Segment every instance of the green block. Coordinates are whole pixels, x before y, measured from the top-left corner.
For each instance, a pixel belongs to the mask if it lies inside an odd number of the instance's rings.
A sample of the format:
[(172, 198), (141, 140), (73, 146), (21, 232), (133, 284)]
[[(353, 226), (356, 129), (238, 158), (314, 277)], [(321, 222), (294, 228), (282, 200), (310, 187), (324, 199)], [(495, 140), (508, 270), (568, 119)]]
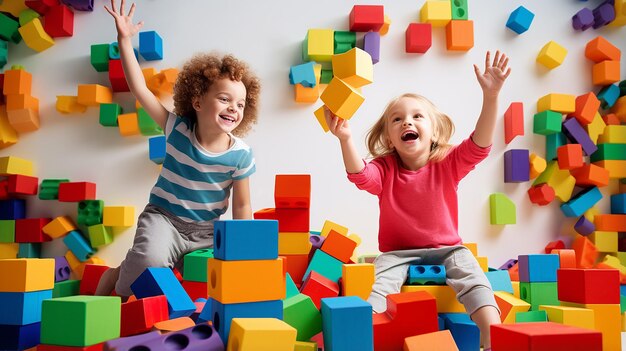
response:
[(468, 5), (467, 0), (452, 0), (451, 3), (451, 9), (452, 19), (455, 20), (467, 20), (468, 18)]
[(539, 305), (546, 305), (559, 306), (560, 304), (558, 299), (557, 282), (520, 282), (520, 298), (525, 301), (531, 304), (531, 310), (538, 310)]
[(0, 13), (0, 38), (7, 41), (11, 40), (13, 42), (17, 44), (21, 41), (21, 36), (18, 31), (19, 23), (15, 20), (3, 13)]
[(214, 257), (212, 248), (207, 248), (205, 249), (200, 249), (189, 253), (184, 256), (184, 264), (183, 279), (188, 281), (203, 282), (207, 282), (207, 263), (208, 259)]
[(546, 168), (535, 180), (532, 185), (533, 186), (544, 184), (548, 183), (548, 182), (552, 177), (554, 173), (555, 172), (559, 170), (557, 161), (550, 161), (548, 162), (547, 163)]
[(312, 337), (322, 331), (322, 318), (320, 312), (315, 305), (309, 296), (303, 294), (299, 294), (284, 300), (283, 301), (283, 321), (297, 330), (297, 341), (307, 341)]
[(620, 295), (620, 314), (624, 314), (624, 313), (626, 310), (626, 296), (622, 295)]
[(123, 111), (120, 105), (116, 103), (104, 103), (100, 105), (99, 123), (103, 126), (116, 127), (118, 126), (118, 116), (123, 113)]
[(59, 184), (62, 183), (69, 182), (69, 179), (43, 179), (40, 185), (39, 194), (39, 199), (44, 200), (58, 200), (58, 194)]
[(562, 124), (562, 115), (561, 113), (549, 110), (544, 111), (534, 115), (533, 131), (535, 134), (548, 135), (561, 132)]
[(27, 9), (22, 11), (21, 11), (19, 15), (19, 25), (22, 26), (26, 24), (36, 18), (40, 17), (39, 13), (38, 13), (32, 9)]
[(19, 243), (19, 247), (18, 251), (17, 258), (40, 258), (41, 254), (41, 243)]
[(144, 108), (140, 107), (137, 111), (139, 128), (142, 135), (147, 136), (162, 135), (163, 131), (161, 127), (155, 122), (145, 110)]
[(356, 46), (356, 32), (346, 31), (334, 31), (334, 54), (341, 54), (346, 52), (350, 50)]
[(102, 223), (103, 210), (104, 206), (104, 202), (101, 200), (85, 200), (78, 203), (77, 225), (86, 226), (91, 226)]
[(557, 159), (557, 150), (559, 147), (567, 144), (567, 139), (564, 134), (559, 132), (554, 134), (546, 135), (546, 160), (548, 161)]
[(595, 162), (605, 160), (626, 160), (626, 144), (600, 143), (602, 144), (597, 144), (598, 150), (591, 155), (590, 161)]
[(106, 227), (102, 224), (95, 224), (97, 225), (88, 226), (88, 236), (92, 247), (97, 247), (109, 244), (113, 241), (113, 233)]
[(299, 290), (291, 277), (289, 273), (287, 273), (286, 276), (286, 299), (297, 295), (300, 294)]
[(97, 72), (107, 72), (109, 69), (109, 44), (95, 44), (91, 46), (91, 53), (90, 58), (91, 64)]
[(505, 194), (501, 193), (494, 193), (490, 195), (490, 222), (492, 225), (497, 224), (503, 225), (506, 224), (516, 224), (516, 209), (515, 205)]
[(332, 69), (322, 69), (321, 73), (320, 84), (329, 84), (332, 79), (334, 75)]
[(80, 280), (64, 280), (66, 281), (56, 282), (54, 285), (53, 294), (53, 298), (72, 296), (79, 295)]
[(15, 242), (15, 220), (0, 220), (0, 243), (11, 243)]
[(532, 322), (546, 322), (548, 321), (547, 316), (547, 312), (544, 310), (535, 310), (537, 311), (517, 312), (515, 316), (515, 322), (517, 323)]
[(55, 298), (43, 301), (42, 308), (41, 333), (41, 343), (46, 344), (85, 347), (93, 345), (120, 337), (121, 297), (99, 296), (71, 296), (69, 297)]

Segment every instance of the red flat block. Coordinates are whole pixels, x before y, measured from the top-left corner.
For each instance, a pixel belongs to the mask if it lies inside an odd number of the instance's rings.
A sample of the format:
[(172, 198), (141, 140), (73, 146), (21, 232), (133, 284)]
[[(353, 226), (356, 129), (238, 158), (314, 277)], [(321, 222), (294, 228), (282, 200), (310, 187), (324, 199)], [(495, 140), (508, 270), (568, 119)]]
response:
[(38, 190), (38, 178), (30, 176), (14, 174), (8, 176), (8, 193), (14, 195), (18, 194), (21, 195), (33, 195), (37, 194)]
[(505, 143), (508, 144), (517, 136), (524, 136), (524, 123), (523, 102), (513, 102), (506, 111), (504, 116), (505, 136)]
[(206, 282), (202, 282), (188, 281), (182, 280), (182, 286), (192, 300), (195, 301), (199, 298), (204, 298), (204, 299), (208, 298), (208, 287)]
[(598, 331), (569, 326), (551, 322), (533, 322), (531, 323), (505, 324), (491, 325), (491, 335), (492, 351), (553, 351), (557, 350), (580, 351), (602, 351), (602, 334)]

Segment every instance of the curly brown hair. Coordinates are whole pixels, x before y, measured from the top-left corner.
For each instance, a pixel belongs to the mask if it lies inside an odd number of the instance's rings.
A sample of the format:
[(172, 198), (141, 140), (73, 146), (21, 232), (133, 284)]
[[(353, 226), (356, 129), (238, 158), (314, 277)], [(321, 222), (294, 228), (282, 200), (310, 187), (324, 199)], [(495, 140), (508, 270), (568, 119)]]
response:
[(193, 104), (194, 99), (204, 96), (215, 81), (226, 77), (243, 83), (246, 89), (246, 102), (242, 121), (232, 132), (235, 136), (242, 137), (246, 135), (257, 122), (258, 104), (261, 86), (259, 80), (250, 69), (247, 64), (231, 55), (220, 56), (216, 54), (197, 54), (187, 61), (178, 76), (174, 87), (173, 96), (175, 111), (177, 115), (190, 120), (193, 125), (197, 122), (197, 116)]

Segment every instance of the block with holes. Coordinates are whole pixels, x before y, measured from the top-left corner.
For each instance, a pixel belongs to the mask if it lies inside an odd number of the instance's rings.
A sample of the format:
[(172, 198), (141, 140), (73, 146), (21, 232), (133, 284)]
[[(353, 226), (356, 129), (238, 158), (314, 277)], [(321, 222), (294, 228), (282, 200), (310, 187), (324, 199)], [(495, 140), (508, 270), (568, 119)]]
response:
[(278, 174), (275, 178), (275, 185), (274, 198), (276, 208), (310, 208), (311, 186), (311, 176), (307, 174), (293, 174), (285, 175)]
[(409, 265), (407, 283), (413, 285), (440, 285), (445, 284), (446, 277), (446, 273), (445, 266), (441, 265)]

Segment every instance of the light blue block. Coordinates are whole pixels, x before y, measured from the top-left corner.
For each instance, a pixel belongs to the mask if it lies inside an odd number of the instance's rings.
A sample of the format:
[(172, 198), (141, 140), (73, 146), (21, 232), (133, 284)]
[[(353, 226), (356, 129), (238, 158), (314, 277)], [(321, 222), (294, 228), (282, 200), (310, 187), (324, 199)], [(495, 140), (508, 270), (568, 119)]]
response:
[(278, 221), (274, 220), (224, 220), (224, 221), (214, 221), (214, 258), (225, 261), (242, 260), (273, 260), (278, 258)]
[(157, 164), (162, 164), (166, 156), (166, 139), (164, 135), (153, 137), (148, 139), (149, 145), (149, 159)]
[(529, 255), (518, 255), (518, 265), (520, 282), (557, 282), (557, 271), (560, 267), (560, 262), (559, 255), (555, 254), (533, 254)]
[(444, 319), (445, 328), (450, 331), (459, 350), (468, 351), (480, 351), (480, 332), (477, 325), (473, 322), (468, 314), (464, 313), (444, 313), (439, 315)]
[(372, 306), (361, 298), (356, 296), (341, 296), (343, 297), (321, 298), (321, 308), (324, 343), (324, 349), (329, 351), (338, 350), (346, 350), (373, 351), (373, 333)]
[(620, 89), (616, 84), (611, 84), (606, 86), (601, 89), (597, 96), (598, 100), (600, 100), (602, 109), (608, 109), (612, 107), (620, 96)]
[(561, 210), (565, 216), (570, 217), (577, 217), (582, 216), (585, 212), (591, 208), (598, 202), (602, 199), (602, 195), (598, 187), (594, 187), (588, 188), (580, 192), (576, 196), (560, 206)]
[(195, 305), (174, 274), (171, 269), (162, 267), (148, 267), (131, 285), (131, 290), (138, 299), (152, 296), (165, 295), (167, 299), (170, 319), (187, 316), (189, 316), (197, 310)]
[(493, 291), (501, 291), (508, 292), (513, 294), (513, 287), (510, 278), (509, 272), (506, 270), (496, 270), (492, 271), (484, 272), (489, 281), (492, 287)]
[(63, 241), (72, 253), (76, 256), (79, 261), (83, 262), (89, 259), (95, 252), (91, 246), (79, 231), (74, 230), (70, 232), (64, 237)]
[(148, 31), (144, 32), (139, 32), (139, 51), (141, 55), (144, 59), (149, 61), (154, 60), (159, 60), (163, 59), (163, 40), (156, 31)]
[(619, 194), (615, 194), (610, 196), (611, 204), (611, 214), (626, 214), (626, 193), (621, 193)]
[(342, 275), (342, 268), (343, 262), (342, 262), (331, 256), (321, 250), (316, 250), (303, 276), (303, 281), (305, 281), (310, 271), (313, 270), (317, 272), (323, 276), (335, 282), (338, 282)]
[(511, 13), (507, 21), (506, 26), (518, 34), (521, 34), (528, 30), (534, 18), (534, 14), (524, 7), (520, 6)]
[(41, 290), (43, 291), (23, 292), (0, 292), (0, 323), (6, 325), (24, 325), (33, 323), (37, 323), (41, 321), (41, 308), (43, 300), (52, 298), (52, 290)]
[(446, 271), (444, 265), (410, 265), (408, 272), (408, 284), (435, 285), (445, 285), (446, 281)]
[(300, 65), (291, 66), (289, 76), (290, 84), (294, 85), (296, 84), (300, 84), (305, 87), (314, 87), (316, 84), (316, 79), (314, 71), (314, 66), (315, 62), (311, 61)]

